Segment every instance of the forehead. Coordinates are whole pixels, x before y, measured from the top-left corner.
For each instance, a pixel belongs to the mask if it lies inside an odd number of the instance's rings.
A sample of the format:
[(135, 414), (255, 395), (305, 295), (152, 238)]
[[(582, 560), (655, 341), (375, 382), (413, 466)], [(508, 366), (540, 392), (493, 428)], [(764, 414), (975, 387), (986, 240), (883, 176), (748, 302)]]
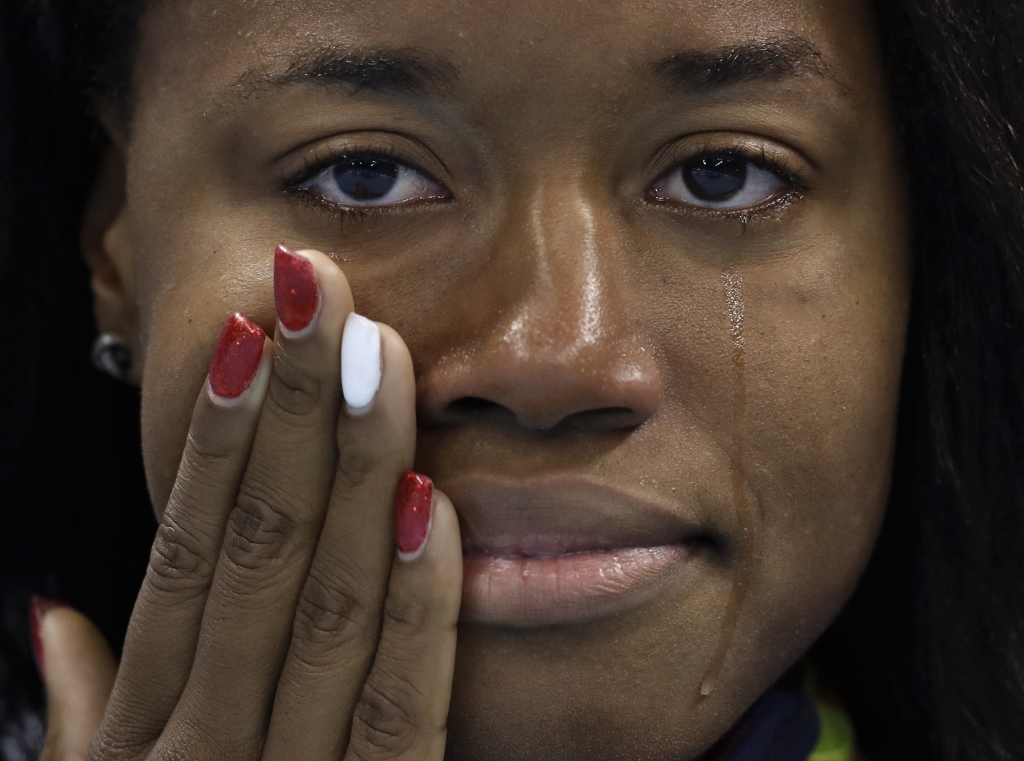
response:
[(185, 87), (216, 93), (283, 77), (299, 63), (329, 54), (334, 57), (377, 51), (401, 52), (419, 61), (435, 62), (454, 92), (515, 98), (518, 92), (533, 97), (545, 90), (561, 98), (570, 92), (625, 90), (658, 86), (658, 65), (678, 55), (778, 45), (812, 53), (832, 84), (852, 91), (879, 68), (872, 13), (867, 0), (519, 0), (386, 0), (363, 2), (340, 0), (166, 0), (152, 8), (143, 22), (137, 73), (145, 91)]

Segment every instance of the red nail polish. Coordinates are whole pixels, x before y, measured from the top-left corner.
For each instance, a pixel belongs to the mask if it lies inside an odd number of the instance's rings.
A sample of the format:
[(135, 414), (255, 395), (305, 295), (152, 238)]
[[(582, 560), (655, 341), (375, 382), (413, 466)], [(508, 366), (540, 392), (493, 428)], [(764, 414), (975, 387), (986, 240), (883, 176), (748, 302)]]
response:
[(66, 606), (58, 600), (35, 594), (30, 601), (31, 642), (36, 663), (41, 676), (45, 677), (45, 667), (44, 654), (41, 636), (42, 621), (45, 614), (54, 608)]
[(426, 541), (430, 523), (433, 489), (433, 484), (430, 478), (414, 472), (408, 471), (401, 476), (396, 497), (394, 520), (395, 540), (398, 551), (404, 555), (416, 554)]
[(209, 375), (210, 385), (214, 394), (221, 398), (234, 399), (241, 395), (250, 385), (258, 369), (264, 347), (265, 334), (263, 330), (238, 312), (229, 318), (222, 331), (210, 362)]
[(275, 252), (274, 276), (275, 304), (278, 317), (284, 327), (291, 331), (298, 332), (308, 326), (317, 313), (320, 303), (319, 289), (312, 263), (304, 257), (297, 255), (283, 244), (279, 244)]

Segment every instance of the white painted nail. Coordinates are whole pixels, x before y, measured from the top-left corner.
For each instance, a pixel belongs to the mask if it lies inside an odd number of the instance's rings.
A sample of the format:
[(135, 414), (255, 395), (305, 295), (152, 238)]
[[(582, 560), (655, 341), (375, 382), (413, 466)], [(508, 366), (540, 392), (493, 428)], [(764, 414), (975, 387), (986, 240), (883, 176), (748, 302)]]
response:
[(343, 394), (349, 413), (355, 415), (364, 414), (370, 410), (380, 387), (382, 375), (381, 338), (378, 325), (373, 321), (353, 312), (348, 315), (344, 327), (341, 350), (341, 380)]

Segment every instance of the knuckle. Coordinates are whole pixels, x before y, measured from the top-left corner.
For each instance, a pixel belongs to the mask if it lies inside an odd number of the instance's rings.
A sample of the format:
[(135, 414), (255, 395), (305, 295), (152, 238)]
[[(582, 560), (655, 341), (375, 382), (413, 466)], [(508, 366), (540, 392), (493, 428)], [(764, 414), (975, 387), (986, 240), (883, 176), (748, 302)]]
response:
[(154, 754), (154, 758), (159, 759), (159, 761), (194, 761), (194, 757), (185, 753), (184, 750), (175, 746), (161, 747), (159, 753)]
[(318, 413), (324, 401), (325, 395), (325, 385), (322, 379), (305, 369), (298, 367), (286, 357), (281, 356), (275, 363), (268, 394), (269, 402), (283, 415), (290, 418), (300, 418), (319, 417)]
[(219, 761), (247, 761), (258, 758), (263, 754), (263, 735), (233, 734), (230, 718), (215, 712), (204, 711), (199, 705), (183, 701), (179, 703), (174, 717), (170, 720), (146, 757), (154, 761), (195, 761), (199, 759), (215, 759)]
[(306, 580), (296, 608), (293, 639), (296, 657), (313, 668), (318, 668), (341, 648), (362, 640), (369, 640), (377, 634), (369, 588), (351, 576), (325, 581), (318, 572), (311, 571)]
[(108, 717), (104, 722), (92, 741), (87, 758), (91, 761), (117, 761), (142, 758), (146, 756), (153, 743), (153, 739), (149, 737), (131, 737), (139, 732), (125, 732), (125, 727), (120, 726), (118, 722)]
[(391, 593), (386, 599), (383, 612), (384, 628), (399, 638), (415, 638), (424, 632), (430, 627), (431, 617), (431, 608), (423, 599), (411, 594), (397, 594)]
[(203, 550), (203, 541), (188, 531), (174, 517), (176, 510), (167, 510), (157, 530), (150, 555), (148, 576), (153, 587), (159, 591), (170, 594), (182, 594), (189, 596), (206, 588), (213, 571), (213, 563)]
[(195, 432), (190, 429), (186, 439), (186, 443), (182, 458), (182, 466), (192, 473), (200, 474), (210, 470), (218, 470), (223, 464), (233, 462), (237, 457), (237, 452), (226, 447), (222, 449), (218, 447), (211, 441), (205, 441), (196, 436)]
[(356, 488), (365, 483), (372, 472), (376, 463), (376, 459), (371, 452), (359, 446), (343, 443), (339, 448), (339, 453), (336, 468), (336, 481), (349, 488)]
[(297, 529), (296, 520), (277, 506), (277, 500), (249, 485), (243, 485), (239, 492), (236, 503), (229, 516), (224, 539), (224, 555), (227, 560), (242, 569), (253, 570), (279, 559), (284, 555)]
[(385, 689), (372, 674), (363, 689), (353, 714), (352, 725), (352, 749), (358, 757), (367, 760), (400, 756), (409, 751), (415, 742), (417, 731), (414, 690), (406, 682), (404, 688), (399, 680), (389, 679)]
[[(255, 755), (247, 755), (240, 750), (225, 748), (218, 742), (210, 742), (208, 738), (198, 739), (190, 737), (167, 740), (162, 740), (152, 752), (146, 756), (147, 761), (197, 761), (197, 759), (215, 759), (219, 761), (240, 761), (259, 757)], [(187, 735), (194, 733), (183, 733)]]

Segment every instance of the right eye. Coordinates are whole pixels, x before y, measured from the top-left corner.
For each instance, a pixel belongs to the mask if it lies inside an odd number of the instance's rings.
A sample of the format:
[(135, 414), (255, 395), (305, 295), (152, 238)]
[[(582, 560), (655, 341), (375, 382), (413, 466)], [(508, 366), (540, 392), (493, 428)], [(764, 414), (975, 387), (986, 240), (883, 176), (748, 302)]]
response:
[(299, 185), (299, 189), (311, 192), (332, 203), (348, 207), (386, 206), (402, 204), (413, 201), (435, 199), (448, 197), (447, 191), (437, 183), (422, 173), (399, 161), (384, 157), (368, 155), (357, 155), (340, 159), (326, 167), (313, 177)]
[(696, 207), (731, 210), (756, 207), (780, 195), (790, 188), (790, 184), (774, 171), (759, 166), (746, 158), (728, 153), (720, 154), (711, 153), (698, 156), (677, 167), (657, 181), (649, 191), (654, 200), (681, 202)]

